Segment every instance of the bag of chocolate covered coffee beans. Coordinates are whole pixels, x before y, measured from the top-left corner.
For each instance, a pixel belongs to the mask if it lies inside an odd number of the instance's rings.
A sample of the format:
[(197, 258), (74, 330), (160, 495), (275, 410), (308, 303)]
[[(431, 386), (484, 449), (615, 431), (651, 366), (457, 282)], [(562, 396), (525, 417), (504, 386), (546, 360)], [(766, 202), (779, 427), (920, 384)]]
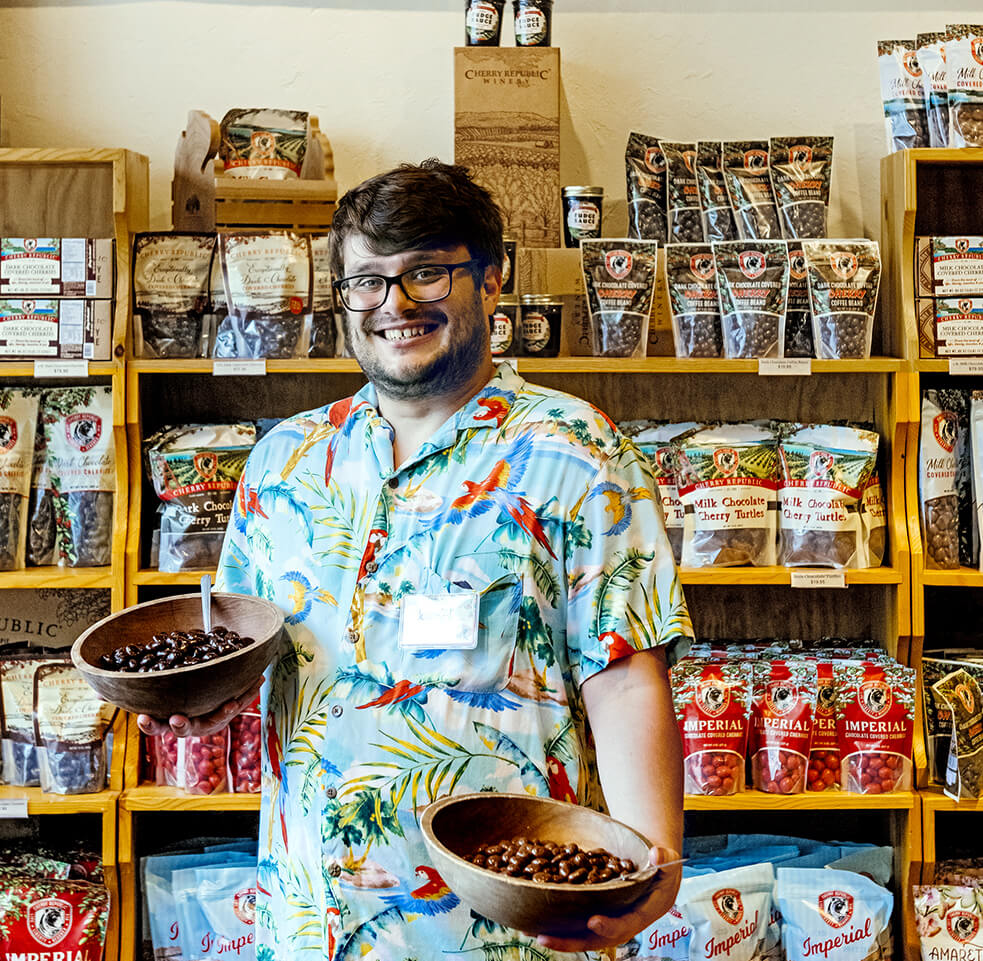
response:
[(928, 124), (922, 90), (922, 71), (917, 58), (915, 43), (911, 40), (884, 40), (877, 43), (881, 95), (883, 105), (888, 152), (892, 152), (908, 148), (930, 146)]
[(669, 297), (676, 357), (721, 357), (723, 349), (719, 300), (713, 251), (709, 244), (698, 243), (694, 244), (668, 244), (665, 249), (665, 281)]
[(697, 145), (696, 174), (705, 242), (720, 241), (738, 239), (737, 231), (724, 180), (722, 168), (722, 145), (720, 141), (700, 141)]
[(659, 144), (662, 149), (666, 164), (667, 186), (668, 241), (679, 243), (700, 243), (704, 241), (696, 175), (696, 142), (677, 142), (660, 140)]
[(667, 237), (667, 199), (665, 158), (657, 139), (637, 132), (630, 132), (625, 154), (628, 214), (628, 234), (632, 239), (653, 240), (665, 244)]
[(794, 239), (826, 237), (833, 150), (833, 137), (772, 138), (769, 142), (769, 170), (780, 215), (784, 237)]
[(790, 429), (782, 436), (779, 449), (782, 476), (779, 482), (779, 540), (778, 563), (787, 566), (825, 566), (853, 569), (868, 566), (859, 504), (865, 488), (877, 465), (878, 435), (873, 432), (844, 426), (806, 425)]
[(721, 314), (724, 355), (729, 358), (763, 358), (780, 356), (780, 322), (786, 311), (789, 285), (789, 262), (786, 244), (781, 240), (742, 241), (712, 243)]
[(814, 357), (815, 353), (809, 297), (808, 278), (805, 256), (800, 241), (786, 241), (789, 260), (789, 284), (786, 310), (780, 321), (780, 343), (783, 357)]
[(31, 486), (39, 399), (36, 391), (27, 391), (0, 389), (0, 572), (25, 567), (25, 558), (29, 497)]
[(956, 485), (957, 447), (959, 440), (959, 418), (957, 409), (962, 396), (958, 391), (924, 390), (922, 397), (921, 426), (919, 450), (919, 493), (925, 553), (924, 563), (927, 568), (944, 569), (956, 569), (960, 566), (959, 547), (959, 502)]
[(682, 565), (688, 567), (729, 566), (749, 565), (767, 566), (776, 564), (778, 440), (773, 431), (755, 424), (724, 424), (690, 432), (672, 441), (681, 500), (685, 511)]
[(878, 243), (874, 241), (858, 239), (854, 240), (803, 240), (802, 247), (806, 260), (816, 355), (820, 359), (864, 359), (870, 357), (873, 328), (879, 285), (881, 266)]
[(582, 269), (590, 315), (593, 356), (640, 358), (646, 355), (648, 329), (655, 289), (658, 242), (629, 239), (582, 239), (580, 243)]
[(949, 143), (948, 98), (948, 83), (945, 47), (947, 36), (945, 31), (918, 34), (916, 40), (916, 54), (922, 74), (923, 96), (926, 112), (930, 147), (947, 147)]
[(933, 683), (932, 690), (936, 697), (942, 699), (948, 708), (951, 718), (950, 742), (945, 773), (944, 793), (955, 800), (980, 798), (983, 793), (983, 692), (976, 678), (962, 667)]
[(947, 35), (945, 41), (945, 56), (948, 81), (949, 147), (983, 147), (983, 25), (947, 25)]
[(723, 141), (722, 146), (722, 167), (725, 184), (740, 239), (780, 239), (782, 235), (769, 169), (769, 145), (767, 140), (757, 141)]
[[(971, 491), (974, 525), (978, 536), (983, 532), (983, 391), (974, 391), (970, 393), (969, 439), (968, 444), (969, 450), (968, 459), (971, 477)], [(977, 564), (983, 571), (983, 550), (979, 550)]]

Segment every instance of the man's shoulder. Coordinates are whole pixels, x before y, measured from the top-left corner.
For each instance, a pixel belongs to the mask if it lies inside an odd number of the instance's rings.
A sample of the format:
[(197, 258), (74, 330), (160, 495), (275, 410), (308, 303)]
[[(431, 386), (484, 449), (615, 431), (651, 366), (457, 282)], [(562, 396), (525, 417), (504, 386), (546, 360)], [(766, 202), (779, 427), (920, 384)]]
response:
[(351, 397), (295, 414), (281, 420), (268, 430), (257, 442), (251, 455), (254, 460), (268, 460), (289, 457), (293, 452), (329, 439), (342, 428), (351, 411), (354, 399)]

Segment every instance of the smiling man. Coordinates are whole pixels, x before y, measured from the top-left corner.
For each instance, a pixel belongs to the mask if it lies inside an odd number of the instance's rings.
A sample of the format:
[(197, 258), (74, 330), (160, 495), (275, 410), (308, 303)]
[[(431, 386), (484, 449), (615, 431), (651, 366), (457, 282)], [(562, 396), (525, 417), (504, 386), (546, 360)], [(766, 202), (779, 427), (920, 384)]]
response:
[[(650, 897), (625, 916), (591, 918), (590, 933), (575, 941), (541, 938), (506, 929), (470, 912), (429, 863), (419, 830), (419, 814), (428, 802), (453, 790), (524, 793), (603, 806), (653, 840), (652, 861), (675, 860), (682, 843), (682, 771), (666, 668), (692, 635), (648, 463), (599, 410), (578, 398), (527, 383), (508, 366), (493, 368), (489, 323), (501, 290), (502, 216), (488, 193), (461, 168), (430, 162), (373, 177), (341, 198), (332, 228), (332, 265), (344, 307), (346, 340), (370, 382), (356, 396), (282, 422), (257, 445), (244, 471), (219, 570), (218, 589), (267, 596), (287, 612), (289, 644), (263, 684), (263, 788), (256, 923), (258, 961), (291, 957), (424, 959), (496, 945), (495, 952), (549, 958), (551, 951), (589, 951), (626, 942), (660, 917), (674, 902), (680, 870), (669, 868)], [(221, 726), (244, 705), (233, 702), (206, 719), (169, 718), (170, 727), (181, 736)], [(144, 731), (163, 730), (165, 722), (141, 717)]]

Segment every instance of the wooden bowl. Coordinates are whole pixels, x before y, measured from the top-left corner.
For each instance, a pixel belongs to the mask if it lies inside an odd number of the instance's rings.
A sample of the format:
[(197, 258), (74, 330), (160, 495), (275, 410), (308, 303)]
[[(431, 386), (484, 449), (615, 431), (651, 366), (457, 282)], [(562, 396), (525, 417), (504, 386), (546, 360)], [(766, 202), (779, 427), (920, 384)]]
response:
[[(567, 937), (587, 934), (586, 919), (595, 914), (618, 916), (650, 892), (658, 878), (658, 869), (648, 865), (649, 841), (627, 825), (587, 807), (528, 795), (483, 792), (443, 798), (429, 805), (423, 813), (420, 827), (434, 865), (453, 892), (482, 916), (522, 932)], [(586, 850), (602, 847), (618, 857), (632, 859), (641, 869), (630, 877), (589, 885), (542, 883), (512, 877), (475, 866), (466, 859), (479, 845), (521, 837), (575, 844)]]
[(101, 698), (128, 711), (165, 718), (173, 714), (195, 716), (209, 713), (229, 700), (247, 692), (273, 658), (283, 634), (283, 614), (272, 602), (250, 596), (218, 593), (211, 594), (212, 625), (224, 627), (255, 639), (253, 643), (236, 652), (211, 661), (161, 671), (142, 673), (108, 671), (97, 666), (101, 655), (127, 644), (146, 645), (155, 633), (202, 628), (201, 595), (196, 593), (147, 602), (116, 612), (94, 624), (75, 641), (71, 653), (73, 663)]

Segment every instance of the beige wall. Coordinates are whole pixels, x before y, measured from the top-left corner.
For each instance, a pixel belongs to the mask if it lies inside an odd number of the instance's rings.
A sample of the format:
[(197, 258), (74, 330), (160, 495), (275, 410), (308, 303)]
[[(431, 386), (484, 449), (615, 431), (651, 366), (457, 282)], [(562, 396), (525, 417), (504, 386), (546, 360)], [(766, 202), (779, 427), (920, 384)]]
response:
[[(378, 0), (366, 4), (341, 3), (168, 2), (50, 2), (16, 5), (0, 0), (0, 92), (4, 146), (126, 146), (151, 156), (153, 226), (168, 226), (173, 149), (190, 108), (203, 108), (218, 118), (231, 106), (279, 106), (316, 112), (333, 148), (341, 189), (390, 165), (431, 155), (452, 158), (452, 47), (463, 42), (463, 0)], [(608, 234), (625, 230), (623, 149), (630, 128), (673, 139), (736, 138), (832, 133), (835, 137), (833, 234), (878, 236), (879, 159), (885, 152), (875, 48), (877, 39), (904, 38), (954, 22), (978, 22), (983, 16), (978, 4), (931, 5), (882, 0), (694, 0), (688, 3), (669, 0), (555, 0), (553, 43), (561, 47), (564, 102), (562, 182), (602, 184), (612, 202), (606, 210)]]

